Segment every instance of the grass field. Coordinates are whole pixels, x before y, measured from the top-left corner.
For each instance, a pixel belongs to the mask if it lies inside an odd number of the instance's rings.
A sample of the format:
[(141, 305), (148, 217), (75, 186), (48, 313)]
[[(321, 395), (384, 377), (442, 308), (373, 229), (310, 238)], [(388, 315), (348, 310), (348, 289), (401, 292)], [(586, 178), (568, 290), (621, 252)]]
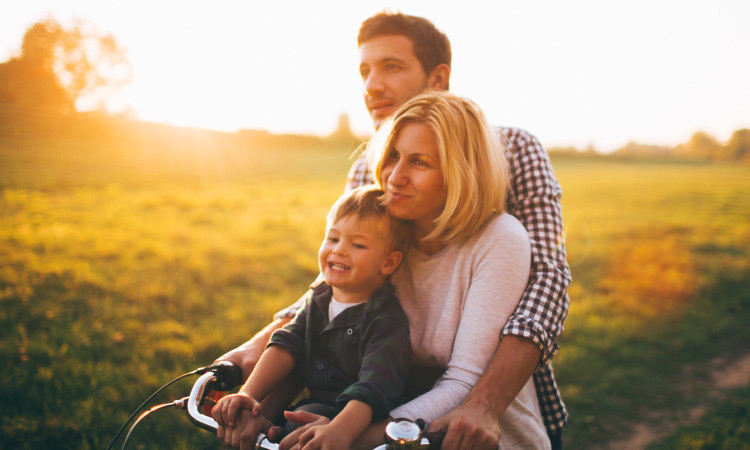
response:
[[(248, 338), (271, 318), (272, 313), (296, 299), (317, 273), (316, 255), (328, 207), (341, 192), (352, 148), (321, 140), (221, 134), (115, 122), (53, 122), (12, 117), (0, 129), (0, 347), (1, 448), (104, 448), (131, 412), (157, 388), (179, 374), (207, 363)], [(659, 420), (676, 420), (698, 401), (716, 357), (732, 358), (750, 351), (750, 171), (747, 167), (569, 158), (556, 158), (552, 160), (563, 188), (568, 253), (574, 279), (570, 288), (571, 310), (555, 361), (556, 374), (572, 418), (564, 435), (567, 448), (603, 448), (606, 441), (627, 433), (630, 424), (644, 418), (644, 411), (667, 411)], [(211, 435), (190, 425), (182, 412), (167, 410), (147, 419), (131, 440), (132, 448), (219, 448)], [(662, 448), (680, 448), (680, 436), (708, 435), (717, 443), (731, 430), (750, 425), (747, 409), (727, 407), (731, 417), (711, 416), (696, 430), (683, 430)], [(155, 400), (164, 403), (187, 394), (191, 381), (183, 381)]]

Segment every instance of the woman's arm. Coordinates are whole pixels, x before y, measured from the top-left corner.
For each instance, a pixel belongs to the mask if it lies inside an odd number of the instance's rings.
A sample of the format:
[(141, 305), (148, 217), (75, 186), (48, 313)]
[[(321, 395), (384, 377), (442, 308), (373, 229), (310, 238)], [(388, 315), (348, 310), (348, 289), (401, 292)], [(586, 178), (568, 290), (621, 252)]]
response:
[(428, 423), (458, 407), (482, 374), (498, 345), (501, 330), (515, 308), (528, 280), (530, 265), (530, 251), (528, 237), (524, 229), (516, 219), (506, 215), (493, 220), (477, 239), (471, 255), (471, 277), (448, 365), (445, 373), (432, 390), (393, 411), (390, 415), (414, 419), (422, 418)]

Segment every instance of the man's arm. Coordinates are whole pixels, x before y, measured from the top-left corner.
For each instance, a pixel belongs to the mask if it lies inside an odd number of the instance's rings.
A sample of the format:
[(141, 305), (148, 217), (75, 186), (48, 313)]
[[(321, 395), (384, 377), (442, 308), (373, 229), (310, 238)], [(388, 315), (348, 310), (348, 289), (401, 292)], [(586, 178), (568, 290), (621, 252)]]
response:
[[(217, 361), (229, 361), (242, 369), (243, 384), (257, 364), (273, 333), (277, 330), (288, 324), (312, 294), (312, 290), (308, 290), (305, 294), (298, 299), (294, 304), (275, 314), (274, 321), (269, 324), (248, 341), (218, 358)], [(318, 283), (319, 277), (314, 284)]]
[(229, 361), (242, 369), (243, 383), (245, 382), (257, 364), (274, 331), (275, 331), (290, 322), (291, 317), (283, 317), (275, 320), (264, 328), (248, 341), (218, 358), (217, 361)]
[(506, 324), (502, 336), (516, 336), (528, 339), (537, 344), (542, 352), (539, 367), (546, 366), (557, 352), (556, 337), (562, 332), (569, 305), (567, 289), (571, 279), (570, 269), (567, 263), (561, 202), (562, 190), (552, 168), (548, 155), (538, 140), (526, 131), (518, 129), (504, 129), (504, 133), (508, 138), (507, 156), (510, 163), (511, 177), (511, 188), (508, 211), (521, 222), (528, 233), (531, 245), (532, 263), (529, 281), (516, 310)]
[(441, 449), (446, 450), (465, 448), (459, 444), (466, 445), (467, 440), (473, 443), (474, 448), (491, 450), (497, 448), (501, 434), (499, 422), (507, 408), (534, 372), (541, 355), (541, 349), (532, 341), (514, 336), (506, 336), (500, 343), (485, 371), (460, 406), (432, 423), (429, 430), (446, 430), (446, 435)]

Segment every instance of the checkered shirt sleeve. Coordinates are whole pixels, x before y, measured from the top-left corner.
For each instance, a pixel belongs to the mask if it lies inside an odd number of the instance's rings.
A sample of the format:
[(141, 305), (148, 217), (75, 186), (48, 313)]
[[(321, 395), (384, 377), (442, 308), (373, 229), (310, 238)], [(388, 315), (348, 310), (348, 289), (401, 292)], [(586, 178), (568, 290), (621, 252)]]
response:
[(500, 133), (508, 139), (505, 146), (511, 174), (511, 189), (508, 201), (508, 212), (514, 215), (525, 227), (529, 235), (531, 245), (532, 265), (529, 281), (516, 309), (507, 322), (501, 336), (511, 335), (530, 339), (542, 349), (542, 360), (533, 377), (545, 425), (549, 434), (558, 434), (565, 426), (568, 416), (553, 375), (551, 360), (558, 350), (556, 338), (562, 332), (569, 305), (567, 290), (571, 280), (570, 270), (566, 260), (561, 203), (562, 190), (555, 176), (547, 153), (537, 139), (526, 131), (515, 128), (501, 128)]

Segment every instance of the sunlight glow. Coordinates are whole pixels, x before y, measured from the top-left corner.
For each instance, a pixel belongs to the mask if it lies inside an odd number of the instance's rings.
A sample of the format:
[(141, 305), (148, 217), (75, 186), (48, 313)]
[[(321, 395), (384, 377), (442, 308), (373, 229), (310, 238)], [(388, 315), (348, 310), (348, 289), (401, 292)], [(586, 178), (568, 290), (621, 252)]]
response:
[(231, 0), (217, 4), (157, 2), (108, 3), (91, 0), (35, 0), (27, 2), (5, 2), (0, 8), (4, 26), (0, 32), (0, 58), (5, 61), (17, 50), (26, 27), (49, 16), (68, 26), (76, 18), (104, 33), (111, 33), (127, 50), (134, 72), (134, 82), (111, 101), (117, 110), (130, 108), (140, 120), (221, 130), (260, 129), (282, 132), (327, 134), (334, 130), (338, 114), (347, 113), (356, 132), (367, 135), (373, 129), (362, 102), (357, 67), (356, 33), (362, 20), (385, 7), (429, 18), (451, 38), (454, 55), (451, 89), (480, 103), (493, 123), (526, 128), (538, 136), (546, 146), (593, 146), (607, 152), (632, 141), (668, 145), (687, 141), (694, 132), (704, 130), (725, 141), (737, 129), (750, 126), (750, 55), (749, 2), (725, 0), (715, 4), (671, 1), (597, 2), (592, 0), (525, 2), (495, 4), (474, 0), (462, 3), (462, 14), (456, 14), (453, 1), (346, 2), (342, 1), (257, 3)]

